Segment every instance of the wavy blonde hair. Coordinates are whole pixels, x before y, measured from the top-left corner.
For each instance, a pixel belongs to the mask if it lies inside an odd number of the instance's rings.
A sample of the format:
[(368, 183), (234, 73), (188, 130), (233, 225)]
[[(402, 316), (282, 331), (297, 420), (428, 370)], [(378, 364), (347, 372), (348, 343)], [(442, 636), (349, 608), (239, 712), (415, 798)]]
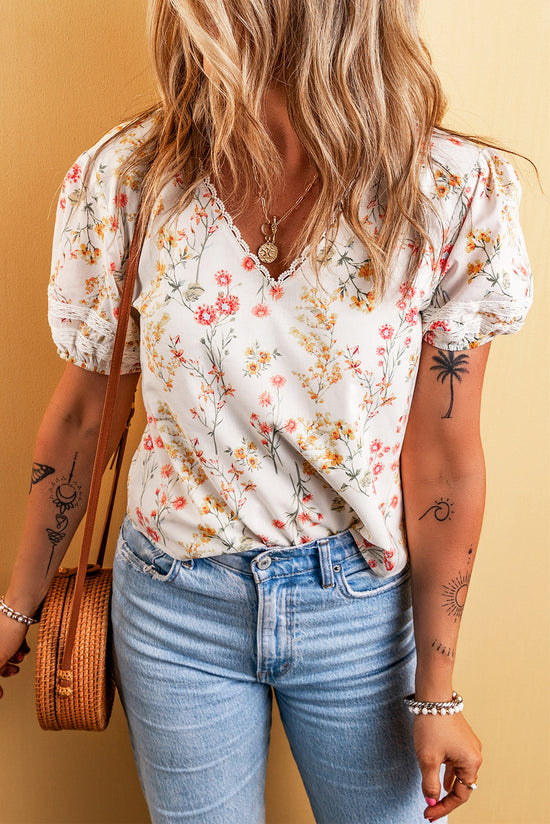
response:
[[(149, 44), (160, 100), (123, 127), (128, 131), (145, 117), (154, 116), (146, 138), (122, 166), (121, 180), (139, 164), (145, 171), (142, 183), (142, 233), (162, 187), (177, 173), (183, 182), (181, 198), (169, 215), (186, 208), (206, 173), (218, 177), (225, 160), (233, 178), (232, 198), (237, 193), (245, 204), (259, 195), (251, 161), (255, 162), (260, 189), (270, 192), (285, 176), (280, 153), (262, 123), (262, 100), (274, 77), (286, 86), (289, 119), (319, 176), (319, 196), (288, 254), (292, 261), (309, 245), (308, 259), (317, 275), (322, 261), (316, 252), (326, 230), (325, 251), (329, 251), (342, 215), (367, 249), (374, 286), (383, 292), (391, 262), (406, 232), (416, 251), (409, 270), (416, 270), (427, 233), (428, 201), (419, 188), (421, 165), (427, 161), (433, 128), (441, 124), (447, 103), (417, 26), (418, 0), (150, 0), (148, 15)], [(376, 186), (384, 217), (379, 232), (368, 231), (358, 212), (364, 193)], [(203, 58), (210, 64), (208, 77), (203, 68)]]

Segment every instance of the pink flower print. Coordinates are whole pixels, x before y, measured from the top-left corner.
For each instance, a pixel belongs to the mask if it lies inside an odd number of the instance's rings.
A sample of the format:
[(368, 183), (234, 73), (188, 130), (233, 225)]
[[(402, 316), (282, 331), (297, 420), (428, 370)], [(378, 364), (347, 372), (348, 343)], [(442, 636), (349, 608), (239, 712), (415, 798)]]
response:
[(379, 475), (383, 470), (384, 468), (383, 464), (379, 462), (373, 468), (373, 473), (375, 477)]
[(378, 439), (376, 439), (371, 442), (370, 446), (370, 450), (373, 454), (378, 452), (380, 451), (382, 447), (382, 442)]
[(393, 336), (394, 332), (394, 328), (389, 324), (385, 324), (379, 328), (379, 332), (381, 336), (384, 340), (389, 340)]
[(171, 464), (167, 464), (163, 466), (162, 466), (160, 471), (161, 475), (162, 478), (167, 479), (171, 477), (174, 471), (172, 466)]
[(209, 305), (203, 305), (198, 308), (194, 314), (195, 319), (199, 324), (204, 325), (210, 325), (216, 321), (217, 317), (217, 311), (215, 306)]
[(65, 210), (66, 206), (66, 200), (65, 198), (61, 198), (59, 202), (60, 209), (63, 211)]
[(282, 388), (286, 383), (287, 382), (285, 377), (281, 375), (276, 375), (271, 378), (271, 382), (277, 389)]
[(138, 520), (139, 524), (143, 527), (145, 524), (145, 520), (142, 512), (140, 508), (136, 506), (136, 513)]
[(214, 277), (216, 281), (219, 286), (226, 286), (230, 284), (232, 279), (230, 273), (226, 270), (222, 269), (215, 273)]
[(260, 303), (252, 308), (252, 314), (259, 318), (266, 317), (270, 314), (270, 310), (268, 306), (264, 303)]
[(310, 543), (312, 539), (307, 535), (305, 535), (301, 537), (300, 542), (302, 544)]
[(407, 303), (404, 299), (400, 299), (397, 303), (396, 305), (398, 309), (399, 309), (402, 311), (406, 309)]
[(81, 173), (81, 167), (75, 163), (67, 174), (66, 180), (72, 183), (76, 183), (80, 179)]
[(148, 451), (152, 451), (154, 449), (154, 445), (153, 440), (150, 435), (148, 435), (145, 440), (143, 444), (144, 448)]
[(307, 503), (312, 500), (313, 496), (310, 492), (309, 494), (307, 494), (302, 498), (302, 502)]
[(298, 519), (301, 523), (309, 523), (311, 522), (311, 518), (309, 514), (305, 512), (299, 514)]
[(406, 313), (405, 318), (406, 322), (411, 325), (416, 325), (418, 317), (418, 312), (416, 308), (412, 308)]
[(461, 141), (458, 139), (453, 137), (449, 137), (449, 142), (453, 143), (454, 145), (461, 146), (463, 145)]
[(272, 398), (269, 392), (265, 391), (259, 396), (259, 402), (262, 407), (269, 407), (272, 403)]
[(384, 550), (384, 565), (387, 571), (391, 571), (395, 568), (395, 564), (392, 559), (394, 554), (393, 550)]
[(255, 270), (256, 266), (253, 260), (250, 256), (246, 256), (242, 261), (241, 265), (244, 270), (250, 271)]
[(276, 301), (282, 298), (284, 294), (284, 287), (278, 283), (271, 286), (270, 291), (270, 297)]
[(270, 434), (272, 429), (271, 425), (264, 421), (259, 423), (259, 429), (262, 435), (268, 435)]
[(173, 502), (172, 502), (174, 509), (179, 510), (183, 508), (184, 508), (187, 503), (187, 501), (185, 497), (181, 496), (176, 498), (175, 498)]
[(282, 520), (276, 519), (274, 519), (272, 523), (274, 527), (275, 527), (279, 529), (283, 529), (285, 525), (285, 524)]
[(370, 568), (374, 569), (377, 565), (376, 561), (372, 559), (369, 559), (367, 562)]
[(117, 208), (123, 208), (127, 205), (128, 201), (128, 196), (124, 193), (120, 193), (114, 197), (114, 203)]
[(159, 448), (161, 449), (164, 448), (164, 444), (162, 438), (159, 436), (158, 435), (155, 439), (155, 445)]
[(385, 351), (384, 347), (378, 347), (376, 350), (376, 354), (379, 356), (383, 356), (385, 352)]
[(397, 495), (394, 495), (391, 500), (390, 505), (394, 510), (397, 507), (399, 500)]
[(411, 338), (409, 337), (404, 340), (404, 344), (406, 347), (410, 346), (411, 342)]
[(290, 419), (285, 423), (284, 428), (287, 432), (292, 433), (296, 430), (297, 426), (296, 422), (294, 419)]
[(239, 300), (236, 296), (230, 295), (220, 295), (217, 299), (216, 306), (220, 313), (224, 315), (229, 315), (234, 313), (238, 310), (239, 306)]

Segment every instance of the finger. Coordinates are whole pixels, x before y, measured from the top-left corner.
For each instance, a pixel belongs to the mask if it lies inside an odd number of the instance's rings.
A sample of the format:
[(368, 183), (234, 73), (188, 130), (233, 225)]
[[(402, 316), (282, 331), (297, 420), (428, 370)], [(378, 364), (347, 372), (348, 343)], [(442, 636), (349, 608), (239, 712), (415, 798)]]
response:
[(429, 811), (429, 820), (434, 821), (445, 816), (450, 814), (454, 810), (469, 800), (473, 791), (458, 782), (455, 781), (451, 790), (441, 801)]
[(20, 668), (10, 663), (5, 664), (0, 670), (0, 677), (9, 677), (18, 673)]
[(454, 779), (454, 769), (451, 763), (446, 763), (445, 768), (444, 782), (443, 783), (446, 793), (449, 793), (452, 787)]
[(419, 761), (422, 777), (422, 789), (427, 803), (430, 807), (435, 806), (429, 803), (434, 800), (436, 803), (440, 796), (441, 790), (440, 777), (440, 763), (437, 761)]
[(30, 652), (30, 648), (25, 638), (23, 641), (20, 647), (20, 651), (25, 655), (26, 655)]

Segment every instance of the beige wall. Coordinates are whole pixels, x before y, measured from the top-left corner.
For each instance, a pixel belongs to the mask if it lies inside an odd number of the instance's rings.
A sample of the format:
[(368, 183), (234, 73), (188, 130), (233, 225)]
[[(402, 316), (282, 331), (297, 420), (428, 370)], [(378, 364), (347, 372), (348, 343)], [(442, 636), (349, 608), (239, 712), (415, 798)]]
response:
[[(467, 715), (484, 742), (485, 763), (480, 774), (480, 787), (469, 806), (454, 816), (455, 824), (542, 824), (548, 820), (549, 731), (548, 720), (549, 653), (548, 474), (550, 463), (548, 428), (548, 354), (546, 311), (548, 304), (548, 206), (525, 162), (516, 162), (524, 177), (523, 223), (536, 277), (536, 304), (520, 336), (495, 342), (489, 363), (483, 418), (489, 486), (485, 521), (476, 570), (464, 619), (455, 681), (467, 700)], [(2, 0), (2, 188), (1, 209), (2, 276), (0, 280), (2, 470), (0, 476), (3, 518), (0, 587), (5, 587), (24, 512), (35, 431), (50, 394), (63, 369), (48, 336), (45, 293), (57, 186), (74, 158), (116, 123), (150, 100), (151, 86), (144, 40), (145, 0), (98, 0), (86, 3), (73, 0)], [(449, 122), (458, 128), (496, 137), (534, 158), (549, 189), (549, 0), (460, 0), (425, 0), (425, 32), (452, 103)], [(120, 705), (108, 730), (100, 735), (41, 732), (34, 718), (32, 662), (20, 677), (5, 684), (6, 695), (0, 704), (0, 821), (4, 824), (139, 824), (148, 820), (136, 778)], [(267, 793), (270, 824), (308, 824), (313, 821), (279, 726), (275, 724)]]

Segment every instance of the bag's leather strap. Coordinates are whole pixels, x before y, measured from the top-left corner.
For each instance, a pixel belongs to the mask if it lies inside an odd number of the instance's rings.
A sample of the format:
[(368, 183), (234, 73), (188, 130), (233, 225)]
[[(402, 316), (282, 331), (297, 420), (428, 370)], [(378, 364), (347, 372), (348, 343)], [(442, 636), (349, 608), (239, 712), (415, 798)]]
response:
[[(58, 676), (58, 689), (64, 692), (72, 687), (72, 657), (82, 598), (100, 492), (102, 477), (108, 456), (107, 452), (113, 416), (119, 385), (121, 368), (131, 307), (141, 248), (139, 242), (141, 213), (138, 209), (128, 258), (125, 279), (119, 311), (119, 315), (104, 403), (96, 454), (92, 474), (85, 525), (79, 562), (77, 571), (65, 646)], [(102, 562), (103, 545), (99, 557)], [(106, 517), (110, 520), (110, 514)]]

